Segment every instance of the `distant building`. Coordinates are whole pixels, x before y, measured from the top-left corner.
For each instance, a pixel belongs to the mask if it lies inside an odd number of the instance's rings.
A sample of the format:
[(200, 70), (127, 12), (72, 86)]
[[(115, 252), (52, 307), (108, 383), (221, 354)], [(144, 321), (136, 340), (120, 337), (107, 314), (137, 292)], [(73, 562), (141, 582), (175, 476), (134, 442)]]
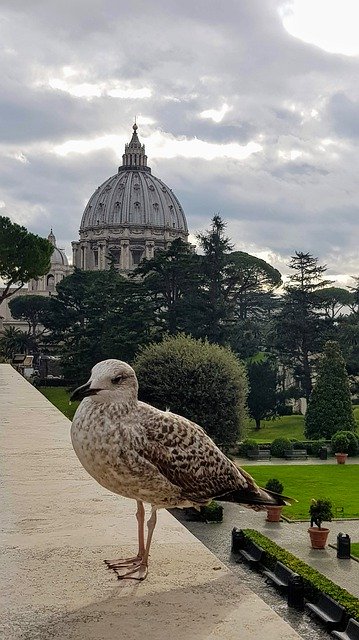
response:
[(134, 123), (132, 137), (130, 143), (126, 144), (122, 163), (117, 174), (107, 179), (92, 195), (83, 213), (79, 232), (80, 240), (73, 243), (73, 262), (76, 267), (86, 270), (106, 270), (112, 260), (119, 271), (124, 274), (134, 269), (143, 258), (152, 258), (158, 249), (166, 249), (176, 237), (188, 242), (188, 230), (185, 215), (179, 201), (170, 188), (159, 179), (152, 175), (145, 153), (145, 146), (140, 143), (137, 133), (138, 126)]
[(49, 296), (56, 292), (56, 285), (65, 277), (73, 272), (73, 267), (69, 265), (68, 260), (63, 250), (58, 248), (56, 244), (56, 239), (51, 228), (48, 240), (55, 247), (50, 260), (50, 269), (47, 274), (37, 279), (31, 279), (28, 284), (28, 288), (22, 288), (12, 296), (4, 300), (0, 306), (0, 329), (10, 325), (17, 327), (23, 330), (27, 330), (28, 326), (26, 322), (12, 318), (8, 304), (14, 297), (34, 294), (37, 295)]

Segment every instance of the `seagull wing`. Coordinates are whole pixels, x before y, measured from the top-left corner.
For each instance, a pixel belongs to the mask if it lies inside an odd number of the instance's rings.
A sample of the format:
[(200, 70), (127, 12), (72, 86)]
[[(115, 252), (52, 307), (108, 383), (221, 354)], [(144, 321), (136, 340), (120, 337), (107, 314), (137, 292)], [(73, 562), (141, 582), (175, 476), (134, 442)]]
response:
[(141, 426), (145, 432), (145, 437), (142, 441), (143, 449), (140, 453), (154, 465), (167, 480), (180, 489), (184, 498), (198, 502), (205, 502), (214, 497), (218, 497), (243, 489), (245, 493), (256, 494), (260, 491), (252, 478), (242, 470), (238, 468), (224, 455), (202, 428), (185, 418), (169, 412), (163, 412), (144, 403), (139, 403)]

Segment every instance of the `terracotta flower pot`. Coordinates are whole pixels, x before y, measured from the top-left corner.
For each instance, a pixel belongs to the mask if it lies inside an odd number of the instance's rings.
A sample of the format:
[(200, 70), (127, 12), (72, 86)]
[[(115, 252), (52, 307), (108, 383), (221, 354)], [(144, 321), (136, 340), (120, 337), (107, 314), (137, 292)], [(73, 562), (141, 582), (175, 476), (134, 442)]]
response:
[(267, 512), (267, 516), (266, 521), (269, 522), (280, 522), (281, 518), (281, 514), (283, 507), (284, 506), (267, 506), (266, 508)]
[(308, 532), (310, 536), (312, 548), (317, 549), (324, 549), (326, 545), (327, 540), (329, 533), (329, 529), (327, 528), (309, 527)]
[(348, 456), (348, 454), (346, 453), (335, 453), (335, 454), (337, 461), (338, 464), (345, 464), (346, 460)]

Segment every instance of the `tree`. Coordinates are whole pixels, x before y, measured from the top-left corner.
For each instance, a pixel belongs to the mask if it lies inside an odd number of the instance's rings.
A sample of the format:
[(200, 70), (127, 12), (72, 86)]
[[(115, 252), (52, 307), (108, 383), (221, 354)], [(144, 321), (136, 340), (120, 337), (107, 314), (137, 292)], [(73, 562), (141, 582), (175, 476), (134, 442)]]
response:
[(316, 290), (315, 295), (318, 300), (318, 307), (323, 310), (325, 317), (333, 321), (339, 317), (341, 317), (341, 311), (346, 308), (349, 308), (354, 302), (354, 294), (346, 289), (337, 287), (327, 287), (325, 288)]
[(9, 307), (13, 318), (23, 320), (27, 322), (29, 328), (28, 332), (33, 336), (37, 336), (39, 325), (43, 325), (44, 321), (45, 321), (51, 305), (50, 298), (38, 295), (21, 295), (10, 300)]
[(284, 359), (291, 362), (294, 374), (298, 381), (304, 396), (309, 399), (312, 388), (312, 369), (316, 354), (321, 351), (322, 347), (328, 336), (329, 327), (318, 311), (318, 299), (315, 292), (330, 283), (322, 279), (327, 267), (318, 265), (318, 260), (309, 253), (295, 252), (289, 265), (292, 271), (282, 299), (281, 308), (276, 320), (276, 345), (278, 351)]
[(232, 309), (230, 304), (226, 298), (225, 291), (225, 269), (227, 262), (227, 254), (231, 251), (232, 247), (230, 240), (225, 234), (226, 224), (219, 215), (215, 215), (212, 219), (211, 228), (203, 234), (198, 234), (197, 237), (200, 246), (204, 253), (200, 258), (199, 264), (201, 273), (204, 307), (203, 326), (204, 332), (210, 341), (222, 344), (226, 339), (225, 329), (224, 325), (226, 320), (231, 314)]
[[(246, 356), (248, 353), (243, 354), (243, 343), (242, 336), (246, 333), (258, 333), (258, 324), (265, 316), (268, 320), (267, 313), (272, 297), (272, 291), (281, 284), (281, 273), (263, 260), (242, 251), (231, 251), (232, 247), (230, 240), (225, 234), (226, 224), (218, 214), (212, 218), (212, 227), (206, 232), (197, 236), (204, 255), (200, 256), (199, 267), (201, 275), (202, 305), (201, 309), (203, 317), (202, 323), (203, 333), (211, 341), (223, 344), (230, 343), (235, 350)], [(251, 351), (251, 355), (258, 350), (258, 343), (254, 341), (255, 345)]]
[(351, 399), (348, 376), (345, 366), (345, 362), (338, 343), (334, 341), (328, 341), (325, 345), (324, 352), (318, 369), (318, 373), (315, 385), (309, 401), (305, 419), (305, 436), (311, 439), (331, 438), (333, 434), (340, 430), (355, 431), (356, 427)]
[(27, 353), (30, 346), (29, 334), (20, 330), (14, 326), (5, 327), (5, 328), (0, 340), (0, 353), (7, 358), (12, 358), (15, 353)]
[(245, 368), (229, 349), (205, 341), (197, 340), (185, 335), (168, 337), (158, 344), (151, 344), (140, 351), (134, 362), (134, 366), (139, 380), (140, 398), (164, 410), (168, 408), (174, 413), (180, 414), (200, 425), (219, 445), (227, 445), (236, 442), (244, 428), (245, 406), (247, 391), (247, 382)]
[(142, 277), (144, 288), (153, 302), (158, 327), (163, 331), (173, 334), (184, 331), (196, 336), (197, 332), (201, 330), (201, 294), (199, 288), (199, 272), (198, 257), (189, 245), (180, 239), (175, 239), (167, 250), (157, 251), (155, 257), (149, 260), (144, 260), (132, 274), (134, 278)]
[(54, 249), (53, 245), (47, 240), (29, 232), (24, 227), (12, 222), (9, 218), (0, 216), (0, 276), (5, 282), (5, 288), (0, 294), (0, 304), (5, 299), (11, 296), (24, 286), (24, 284), (33, 278), (37, 278), (47, 273), (50, 268), (50, 258)]
[(46, 340), (49, 346), (61, 353), (61, 365), (66, 379), (70, 382), (86, 381), (89, 371), (96, 362), (109, 358), (116, 358), (131, 362), (139, 346), (147, 343), (156, 336), (153, 332), (154, 323), (152, 306), (144, 291), (141, 283), (127, 279), (118, 274), (113, 267), (106, 271), (86, 272), (76, 269), (73, 274), (61, 281), (57, 287), (57, 296), (50, 299), (50, 307), (43, 324), (50, 332)]
[(249, 386), (248, 403), (249, 414), (255, 420), (256, 430), (260, 430), (261, 420), (274, 416), (276, 412), (277, 398), (276, 394), (278, 373), (275, 364), (272, 359), (262, 352), (253, 357), (246, 362), (247, 368)]

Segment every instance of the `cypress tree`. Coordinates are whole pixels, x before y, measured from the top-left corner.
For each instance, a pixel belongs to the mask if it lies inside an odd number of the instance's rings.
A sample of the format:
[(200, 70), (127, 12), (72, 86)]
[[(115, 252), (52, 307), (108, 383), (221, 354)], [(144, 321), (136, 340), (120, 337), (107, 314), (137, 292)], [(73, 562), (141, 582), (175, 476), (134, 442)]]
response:
[(355, 431), (356, 427), (351, 398), (348, 375), (345, 366), (345, 362), (338, 343), (334, 341), (328, 341), (325, 345), (323, 356), (318, 369), (318, 374), (314, 388), (310, 398), (305, 419), (305, 434), (307, 438), (314, 439), (325, 438), (330, 439), (333, 434), (340, 430)]

